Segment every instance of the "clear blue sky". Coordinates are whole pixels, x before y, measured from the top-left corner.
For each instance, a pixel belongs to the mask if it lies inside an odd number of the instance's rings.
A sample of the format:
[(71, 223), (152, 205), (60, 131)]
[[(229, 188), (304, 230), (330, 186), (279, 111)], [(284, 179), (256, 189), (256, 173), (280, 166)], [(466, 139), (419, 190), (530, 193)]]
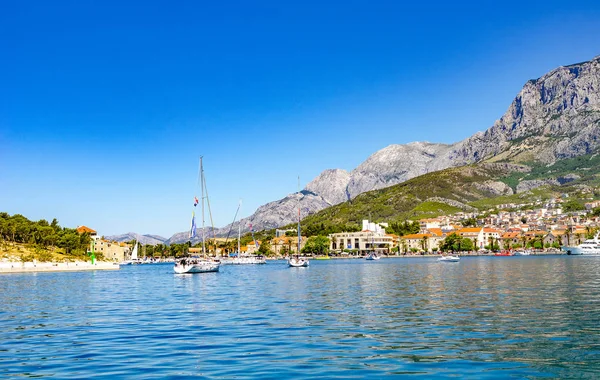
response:
[(371, 154), (388, 145), (414, 141), (455, 142), (487, 128), (503, 114), (524, 83), (556, 67), (591, 59), (600, 54), (600, 1), (481, 1), (477, 2), (325, 1), (137, 1), (3, 1), (0, 7), (0, 211), (20, 213), (33, 220), (57, 218), (63, 226), (87, 225), (106, 235), (129, 232), (169, 235), (188, 229), (193, 197), (197, 190), (198, 157), (203, 154), (215, 225), (222, 226), (232, 221), (239, 198), (244, 200), (242, 216), (249, 216), (258, 206), (296, 191), (298, 174), (303, 187), (326, 168), (353, 169)]

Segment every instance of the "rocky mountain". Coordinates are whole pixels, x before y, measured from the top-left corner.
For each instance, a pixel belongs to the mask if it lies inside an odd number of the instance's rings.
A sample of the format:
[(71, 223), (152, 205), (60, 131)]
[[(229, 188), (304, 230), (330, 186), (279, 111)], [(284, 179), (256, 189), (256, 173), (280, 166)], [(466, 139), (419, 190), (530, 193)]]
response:
[[(536, 161), (550, 164), (558, 160), (590, 153), (600, 146), (600, 56), (590, 61), (558, 68), (535, 80), (528, 81), (516, 97), (504, 115), (489, 128), (455, 144), (440, 144), (425, 142), (415, 142), (403, 145), (391, 145), (375, 153), (349, 173), (339, 169), (326, 170), (308, 184), (302, 193), (289, 195), (283, 199), (263, 205), (251, 216), (242, 220), (242, 231), (248, 231), (250, 222), (255, 230), (274, 228), (294, 222), (296, 218), (297, 197), (301, 197), (302, 208), (314, 212), (352, 199), (365, 192), (385, 188), (434, 171), (481, 162), (527, 163)], [(497, 184), (478, 184), (480, 189), (495, 190), (507, 194), (510, 190)], [(220, 237), (228, 233), (230, 225), (216, 231)], [(523, 184), (519, 190), (539, 185), (537, 183)], [(232, 227), (237, 230), (237, 224)]]
[(133, 240), (136, 240), (140, 243), (144, 245), (150, 245), (163, 244), (169, 239), (156, 235), (148, 235), (150, 234), (142, 235), (136, 233), (130, 232), (129, 233), (118, 235), (109, 236), (105, 236), (105, 239), (120, 242), (125, 242)]
[(509, 107), (506, 113), (487, 130), (458, 143), (453, 147), (449, 158), (456, 164), (465, 164), (488, 159), (495, 161), (528, 162), (537, 161), (551, 164), (557, 160), (590, 153), (600, 146), (600, 55), (591, 61), (558, 68), (536, 80), (528, 81)]

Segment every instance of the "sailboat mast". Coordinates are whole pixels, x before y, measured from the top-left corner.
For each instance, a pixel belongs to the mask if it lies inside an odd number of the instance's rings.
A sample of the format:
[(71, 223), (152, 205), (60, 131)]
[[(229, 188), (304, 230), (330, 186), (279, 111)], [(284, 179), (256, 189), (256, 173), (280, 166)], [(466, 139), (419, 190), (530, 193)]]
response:
[(202, 217), (202, 249), (203, 255), (206, 255), (205, 242), (205, 229), (204, 208), (204, 181), (203, 164), (202, 160), (203, 158), (201, 155), (200, 160), (200, 167), (201, 195), (201, 199), (202, 203), (201, 207)]
[[(240, 247), (241, 231), (241, 219), (238, 224), (238, 239), (237, 244), (238, 250), (237, 248), (238, 257), (240, 257), (241, 253)], [(241, 207), (242, 201), (240, 200), (239, 206)]]
[(298, 242), (297, 253), (299, 256), (300, 252), (301, 239), (300, 224), (300, 215), (301, 217), (300, 208), (300, 199), (301, 195), (300, 190), (300, 184), (299, 175), (298, 178), (298, 191), (299, 195), (298, 200), (298, 226), (297, 231), (298, 229)]

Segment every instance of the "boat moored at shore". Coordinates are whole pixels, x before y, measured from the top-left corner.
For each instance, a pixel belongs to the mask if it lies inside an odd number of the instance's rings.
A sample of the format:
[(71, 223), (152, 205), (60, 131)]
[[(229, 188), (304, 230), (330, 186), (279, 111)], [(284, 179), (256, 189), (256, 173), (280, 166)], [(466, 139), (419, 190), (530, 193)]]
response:
[(561, 250), (565, 251), (567, 255), (577, 255), (596, 256), (600, 256), (600, 232), (598, 232), (593, 238), (585, 240), (584, 242), (576, 246), (565, 246), (561, 247)]

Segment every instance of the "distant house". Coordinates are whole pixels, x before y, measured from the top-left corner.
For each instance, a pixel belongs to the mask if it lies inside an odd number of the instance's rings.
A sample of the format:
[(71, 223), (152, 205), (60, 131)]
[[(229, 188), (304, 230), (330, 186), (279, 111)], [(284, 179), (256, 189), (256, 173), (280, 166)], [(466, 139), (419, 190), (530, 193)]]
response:
[(499, 241), (501, 237), (501, 231), (493, 228), (485, 227), (479, 228), (465, 228), (459, 229), (456, 233), (460, 236), (464, 238), (468, 238), (472, 240), (477, 249), (482, 249), (486, 246), (490, 244), (491, 240)]
[(401, 241), (401, 252), (403, 249), (403, 247), (410, 251), (410, 250), (423, 251), (429, 252), (438, 250), (440, 239), (441, 241), (441, 236), (434, 235), (430, 233), (420, 233), (418, 234), (411, 234), (400, 237)]
[(84, 225), (77, 227), (76, 231), (80, 234), (86, 233), (86, 232), (91, 236), (96, 236), (98, 232), (86, 226), (82, 226)]
[[(280, 237), (276, 237), (272, 239), (270, 243), (271, 245), (271, 249), (276, 255), (280, 255), (284, 247), (293, 253), (297, 253), (298, 240), (297, 236), (289, 237), (291, 236), (282, 236)], [(306, 243), (308, 237), (302, 236), (301, 239), (300, 249), (302, 250)], [(252, 244), (253, 248), (255, 246)]]

